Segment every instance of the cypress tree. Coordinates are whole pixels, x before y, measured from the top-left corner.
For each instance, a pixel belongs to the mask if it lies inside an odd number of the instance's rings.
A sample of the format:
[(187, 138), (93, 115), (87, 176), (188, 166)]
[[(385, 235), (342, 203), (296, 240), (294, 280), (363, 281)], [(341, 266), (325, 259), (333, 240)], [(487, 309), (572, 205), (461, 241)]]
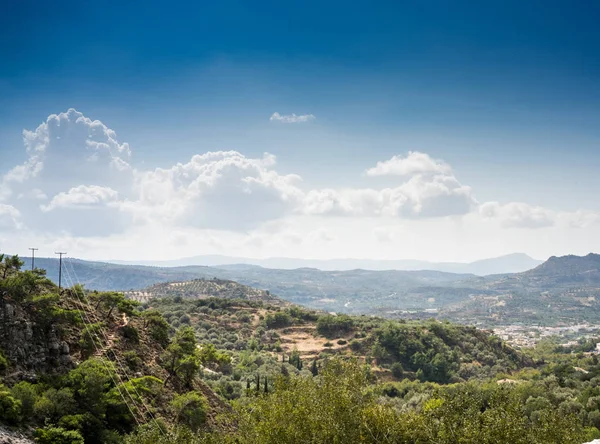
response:
[(317, 362), (316, 359), (314, 359), (311, 366), (311, 369), (310, 369), (313, 376), (317, 376), (318, 374)]
[(264, 393), (267, 394), (268, 392), (268, 383), (267, 376), (265, 376), (264, 379)]

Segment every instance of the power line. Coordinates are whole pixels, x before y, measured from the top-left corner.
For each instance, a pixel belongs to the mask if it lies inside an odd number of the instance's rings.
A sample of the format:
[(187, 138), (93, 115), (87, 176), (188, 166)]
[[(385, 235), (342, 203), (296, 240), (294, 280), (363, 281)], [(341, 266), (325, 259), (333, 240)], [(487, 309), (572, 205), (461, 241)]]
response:
[[(145, 401), (143, 396), (138, 391), (135, 385), (131, 384), (133, 390), (139, 399), (143, 407), (153, 420), (156, 421), (156, 418), (151, 409)], [(65, 270), (69, 276), (72, 283), (74, 282), (69, 271), (69, 265), (77, 283), (80, 284), (79, 280), (72, 262), (69, 258), (66, 262)], [(125, 367), (126, 367), (121, 361), (116, 353), (112, 350), (111, 350), (116, 361), (128, 382), (131, 382), (131, 379)], [(98, 328), (103, 337), (108, 347), (110, 341), (106, 333), (102, 327)], [(134, 407), (137, 407), (136, 402), (129, 391), (129, 389), (124, 385), (123, 387), (133, 403)], [(76, 289), (73, 285), (73, 289), (81, 304), (82, 302), (78, 291), (82, 289), (80, 285)], [(166, 436), (166, 432), (163, 428), (159, 421), (157, 424), (160, 431), (163, 436)], [(102, 341), (99, 335), (96, 335), (99, 343), (102, 344)], [(87, 312), (84, 311), (86, 317), (91, 325)], [(122, 381), (121, 377), (117, 372), (117, 377)], [(102, 359), (101, 353), (99, 356)]]
[[(66, 269), (67, 276), (67, 280), (71, 282), (71, 287), (73, 288), (76, 295), (82, 308), (79, 312), (82, 321), (85, 327), (90, 327), (89, 332), (89, 336), (100, 360), (112, 381), (116, 389), (125, 403), (138, 426), (142, 425), (135, 414), (134, 410), (129, 403), (123, 394), (120, 386), (116, 381), (110, 367), (101, 354), (102, 348), (100, 347), (102, 344), (100, 337), (92, 331), (92, 323), (85, 309), (84, 304), (74, 286), (74, 283), (69, 274), (68, 269)], [(129, 396), (133, 402), (135, 408), (135, 401), (127, 389), (124, 385), (119, 373), (115, 371), (115, 374), (119, 380), (125, 391)], [(94, 338), (94, 334), (99, 343), (97, 344)], [(84, 316), (87, 320), (87, 326)]]
[(35, 267), (34, 268), (35, 255), (35, 251), (39, 250), (37, 249), (39, 248), (30, 248), (28, 249), (32, 251), (31, 264), (31, 270), (33, 271)]
[(59, 296), (61, 292), (62, 276), (62, 256), (68, 254), (65, 252), (55, 252), (56, 255), (59, 255)]

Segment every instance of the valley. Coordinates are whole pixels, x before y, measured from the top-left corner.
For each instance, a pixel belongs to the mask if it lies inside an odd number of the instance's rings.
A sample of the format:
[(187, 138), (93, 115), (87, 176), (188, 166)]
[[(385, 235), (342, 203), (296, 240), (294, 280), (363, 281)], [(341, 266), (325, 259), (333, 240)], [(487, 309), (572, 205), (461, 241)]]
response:
[[(216, 280), (235, 282), (270, 294), (288, 302), (324, 311), (353, 314), (368, 314), (399, 319), (410, 319), (431, 317), (486, 327), (517, 324), (541, 326), (564, 326), (587, 322), (600, 324), (600, 255), (590, 254), (582, 257), (572, 256), (554, 257), (532, 269), (521, 273), (481, 276), (426, 270), (409, 271), (403, 270), (363, 270), (325, 271), (311, 268), (289, 269), (268, 269), (253, 265), (159, 267), (114, 264), (68, 259), (66, 266), (71, 268), (74, 277), (88, 289), (124, 291), (131, 295), (142, 298), (171, 296), (177, 294), (183, 297), (199, 297), (203, 290), (193, 288), (189, 283)], [(58, 265), (55, 259), (39, 258), (38, 263), (48, 271), (48, 277), (56, 282)], [(175, 286), (182, 284), (181, 291), (177, 291)]]

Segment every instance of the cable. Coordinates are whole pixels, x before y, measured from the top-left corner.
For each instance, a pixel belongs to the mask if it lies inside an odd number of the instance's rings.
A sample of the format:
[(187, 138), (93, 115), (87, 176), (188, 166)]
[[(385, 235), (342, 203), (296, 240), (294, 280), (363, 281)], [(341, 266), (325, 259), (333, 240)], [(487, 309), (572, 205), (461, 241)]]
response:
[[(127, 400), (121, 391), (121, 389), (114, 378), (113, 374), (103, 357), (101, 355), (101, 348), (99, 348), (94, 339), (94, 334), (92, 329), (90, 327), (90, 337), (100, 360), (105, 368), (116, 388), (129, 410), (138, 426), (142, 425), (141, 424)], [(92, 324), (88, 316), (82, 301), (77, 293), (77, 297), (81, 305), (80, 316), (85, 327), (87, 325), (83, 315), (87, 318), (89, 327)], [(70, 287), (74, 288), (73, 281), (67, 268), (65, 268)], [(126, 387), (124, 387), (129, 396), (132, 400), (135, 407), (135, 401), (129, 392)], [(124, 384), (117, 371), (115, 373), (120, 380), (121, 384)], [(96, 336), (100, 343), (100, 338), (96, 335)]]
[[(146, 403), (144, 399), (138, 391), (134, 384), (130, 384), (133, 390), (140, 400), (144, 408), (150, 416), (158, 425), (160, 429), (164, 436), (166, 436), (166, 432), (162, 428), (160, 424), (157, 420), (150, 407)], [(125, 367), (119, 358), (117, 354), (113, 350), (113, 355), (125, 377), (131, 383), (131, 379), (129, 376)], [(71, 266), (71, 269), (79, 286), (81, 285), (71, 260), (70, 258), (66, 258), (69, 260), (65, 261)], [(108, 338), (101, 327), (100, 330), (108, 345)], [(131, 398), (131, 395), (126, 387), (126, 389)]]

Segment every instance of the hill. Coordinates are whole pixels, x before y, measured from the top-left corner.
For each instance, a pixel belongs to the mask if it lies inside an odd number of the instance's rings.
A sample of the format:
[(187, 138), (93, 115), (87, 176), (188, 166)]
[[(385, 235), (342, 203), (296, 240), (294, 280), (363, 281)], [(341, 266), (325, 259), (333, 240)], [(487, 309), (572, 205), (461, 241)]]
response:
[(565, 325), (581, 323), (600, 323), (600, 255), (591, 253), (585, 256), (574, 256), (552, 257), (542, 264), (533, 269), (522, 273), (487, 276), (483, 278), (476, 278), (461, 282), (460, 286), (467, 285), (479, 291), (472, 294), (469, 300), (465, 300), (453, 307), (448, 307), (447, 315), (458, 321), (475, 318), (497, 324), (519, 323), (549, 325)]
[(40, 444), (71, 443), (157, 444), (339, 442), (391, 443), (398, 442), (544, 442), (578, 443), (600, 434), (600, 409), (593, 397), (600, 368), (597, 361), (566, 352), (560, 365), (541, 367), (544, 361), (519, 352), (485, 330), (438, 321), (393, 321), (367, 316), (358, 317), (321, 313), (295, 306), (285, 307), (251, 299), (187, 298), (153, 299), (142, 305), (115, 292), (87, 292), (77, 285), (60, 291), (40, 270), (22, 271), (18, 257), (2, 257), (0, 267), (0, 427), (9, 426), (31, 436)]
[(415, 271), (420, 270), (431, 270), (456, 273), (481, 275), (520, 272), (528, 270), (543, 262), (536, 260), (523, 253), (515, 253), (499, 257), (480, 260), (469, 263), (449, 262), (434, 262), (414, 260), (383, 260), (361, 259), (331, 259), (323, 260), (277, 257), (262, 259), (224, 256), (220, 255), (205, 255), (166, 261), (139, 261), (135, 262), (109, 261), (113, 263), (146, 265), (162, 267), (201, 266), (208, 266), (221, 268), (233, 266), (259, 266), (265, 268), (282, 269), (314, 268), (326, 271), (346, 271), (360, 269), (376, 271), (393, 270)]
[[(517, 323), (552, 325), (560, 325), (584, 322), (600, 322), (600, 277), (598, 255), (591, 254), (585, 257), (569, 256), (552, 258), (535, 268), (522, 273), (480, 276), (434, 271), (375, 271), (367, 270), (325, 271), (312, 268), (303, 268), (291, 270), (269, 269), (251, 265), (216, 267), (191, 266), (170, 268), (109, 264), (68, 259), (64, 267), (89, 289), (132, 291), (140, 291), (158, 283), (220, 279), (267, 291), (287, 301), (321, 310), (354, 314), (375, 314), (388, 317), (435, 317), (471, 323), (480, 322), (487, 326)], [(49, 277), (56, 279), (58, 265), (54, 258), (38, 263), (50, 266)], [(154, 290), (158, 296), (173, 294), (173, 287), (158, 286)], [(206, 294), (216, 296), (220, 294), (207, 292)]]
[(126, 291), (124, 293), (127, 298), (136, 300), (140, 302), (147, 302), (152, 298), (162, 298), (173, 297), (197, 299), (205, 299), (210, 297), (214, 297), (226, 299), (237, 299), (255, 301), (262, 301), (266, 303), (283, 305), (288, 303), (272, 295), (267, 291), (251, 287), (232, 281), (214, 278), (212, 279), (196, 279), (189, 281), (159, 283), (138, 291)]

